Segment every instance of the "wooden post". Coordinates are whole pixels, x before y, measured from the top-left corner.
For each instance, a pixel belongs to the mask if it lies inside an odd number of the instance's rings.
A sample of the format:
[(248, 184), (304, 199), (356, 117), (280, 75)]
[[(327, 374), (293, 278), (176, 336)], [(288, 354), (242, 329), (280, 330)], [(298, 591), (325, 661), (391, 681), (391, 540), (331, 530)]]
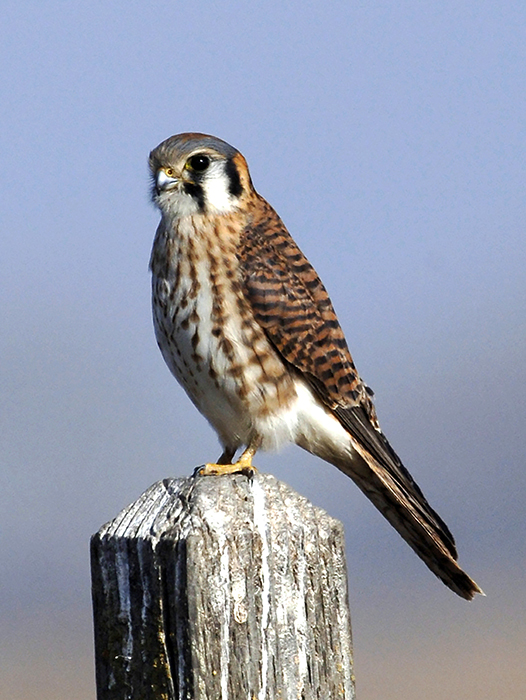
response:
[(163, 480), (153, 485), (135, 502), (93, 536), (91, 544), (97, 687), (97, 700), (354, 700), (355, 696), (343, 529), (342, 525), (270, 475), (235, 475)]

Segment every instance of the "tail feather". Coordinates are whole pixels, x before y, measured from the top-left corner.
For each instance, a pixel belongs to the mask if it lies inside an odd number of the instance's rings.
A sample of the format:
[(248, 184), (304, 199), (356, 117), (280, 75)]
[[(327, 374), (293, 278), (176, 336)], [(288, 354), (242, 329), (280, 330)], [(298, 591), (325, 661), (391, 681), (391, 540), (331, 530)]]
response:
[(432, 510), (430, 518), (424, 518), (419, 510), (414, 507), (414, 494), (404, 493), (388, 474), (370, 455), (366, 454), (358, 443), (355, 448), (362, 458), (346, 464), (340, 463), (335, 465), (349, 475), (429, 568), (442, 582), (461, 597), (470, 600), (477, 594), (483, 594), (482, 590), (461, 568), (454, 557), (443, 542), (443, 534), (435, 525)]
[[(361, 458), (349, 460), (338, 459), (334, 461), (335, 466), (352, 478), (359, 487), (437, 577), (447, 586), (461, 597), (470, 600), (477, 594), (485, 595), (480, 588), (458, 565), (455, 543), (452, 535), (443, 521), (428, 503), (419, 487), (402, 464), (384, 436), (362, 420), (361, 412), (346, 410), (344, 415), (336, 415), (348, 430), (354, 449)], [(366, 440), (361, 433), (367, 428)]]

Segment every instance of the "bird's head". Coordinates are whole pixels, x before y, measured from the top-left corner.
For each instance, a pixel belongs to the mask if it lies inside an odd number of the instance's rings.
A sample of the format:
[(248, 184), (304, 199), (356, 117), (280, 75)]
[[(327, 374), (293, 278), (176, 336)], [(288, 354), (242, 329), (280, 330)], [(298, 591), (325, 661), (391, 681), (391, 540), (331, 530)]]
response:
[(227, 143), (216, 137), (197, 133), (184, 133), (170, 137), (150, 152), (149, 163), (152, 179), (152, 200), (158, 206), (162, 213), (176, 218), (200, 213), (217, 214), (225, 214), (234, 211), (240, 207), (243, 200), (253, 189), (246, 161), (241, 153)]

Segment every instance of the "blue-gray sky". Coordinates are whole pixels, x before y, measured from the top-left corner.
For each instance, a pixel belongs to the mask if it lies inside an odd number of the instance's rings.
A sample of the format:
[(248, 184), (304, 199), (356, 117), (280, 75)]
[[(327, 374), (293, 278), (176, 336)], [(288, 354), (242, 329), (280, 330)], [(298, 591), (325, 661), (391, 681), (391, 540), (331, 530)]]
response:
[(93, 699), (88, 537), (156, 479), (184, 474), (220, 452), (214, 435), (169, 374), (156, 347), (150, 317), (148, 258), (158, 216), (148, 201), (147, 155), (160, 140), (180, 131), (204, 131), (229, 141), (247, 156), (256, 188), (273, 204), (328, 286), (360, 372), (375, 390), (380, 421), (392, 444), (455, 534), (462, 564), (489, 595), (468, 605), (439, 584), (346, 477), (294, 447), (255, 461), (345, 522), (359, 700), (400, 698), (513, 700), (523, 696), (526, 622), (525, 519), (526, 249), (525, 241), (526, 5), (518, 2), (251, 2), (48, 2), (4, 0), (0, 33), (0, 151), (2, 155), (0, 287), (1, 291), (0, 696), (17, 700)]

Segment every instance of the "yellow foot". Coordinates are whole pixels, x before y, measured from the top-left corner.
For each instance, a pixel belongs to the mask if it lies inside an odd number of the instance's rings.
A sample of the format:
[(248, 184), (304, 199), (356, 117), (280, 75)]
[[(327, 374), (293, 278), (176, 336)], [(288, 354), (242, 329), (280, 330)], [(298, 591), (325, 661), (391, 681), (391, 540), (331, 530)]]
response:
[(256, 467), (252, 465), (253, 450), (246, 450), (241, 456), (237, 462), (233, 464), (208, 463), (196, 470), (196, 474), (201, 476), (214, 475), (219, 475), (239, 473), (252, 477), (257, 471)]
[(240, 461), (233, 464), (225, 464), (207, 463), (202, 467), (198, 468), (197, 472), (199, 476), (220, 475), (241, 473), (252, 477), (258, 470), (252, 465), (248, 465), (242, 464)]

